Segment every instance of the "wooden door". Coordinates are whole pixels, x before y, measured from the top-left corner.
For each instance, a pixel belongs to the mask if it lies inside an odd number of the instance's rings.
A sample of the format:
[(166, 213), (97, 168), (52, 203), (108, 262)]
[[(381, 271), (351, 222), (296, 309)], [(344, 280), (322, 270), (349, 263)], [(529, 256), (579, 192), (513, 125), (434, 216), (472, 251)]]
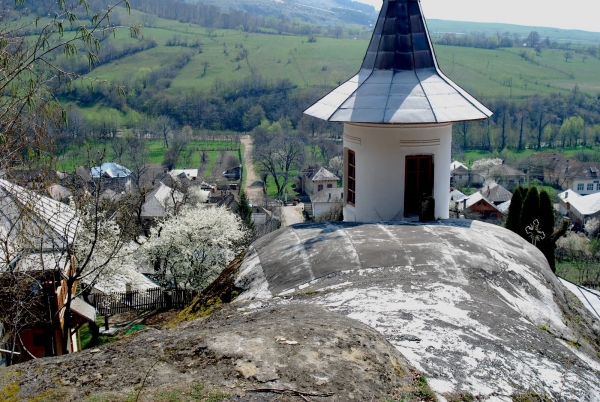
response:
[(407, 217), (411, 215), (418, 215), (421, 201), (426, 197), (431, 196), (433, 192), (433, 159), (431, 155), (420, 155), (416, 156), (406, 156), (405, 175), (404, 215)]

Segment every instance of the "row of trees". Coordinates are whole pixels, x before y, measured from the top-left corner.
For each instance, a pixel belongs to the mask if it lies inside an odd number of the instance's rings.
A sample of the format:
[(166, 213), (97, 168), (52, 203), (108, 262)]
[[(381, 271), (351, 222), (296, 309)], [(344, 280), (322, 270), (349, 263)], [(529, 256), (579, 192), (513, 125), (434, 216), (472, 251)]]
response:
[(462, 122), (454, 125), (455, 146), (459, 149), (501, 150), (507, 147), (519, 149), (530, 148), (539, 149), (545, 147), (589, 145), (600, 143), (600, 98), (589, 97), (576, 87), (569, 95), (555, 94), (544, 96), (536, 95), (521, 103), (504, 100), (491, 101), (486, 104), (495, 113), (490, 119), (479, 122)]
[[(94, 134), (99, 136), (106, 127), (114, 127), (117, 123), (123, 128), (138, 132), (149, 132), (150, 120), (145, 116), (164, 116), (180, 127), (188, 125), (195, 129), (224, 130), (238, 132), (248, 132), (259, 126), (265, 119), (274, 122), (285, 120), (291, 122), (293, 128), (315, 136), (322, 133), (340, 136), (342, 131), (341, 124), (330, 124), (307, 116), (301, 113), (322, 95), (323, 89), (299, 89), (293, 86), (289, 80), (267, 80), (257, 73), (242, 80), (225, 82), (217, 81), (211, 91), (181, 90), (176, 94), (165, 91), (176, 74), (176, 68), (164, 68), (160, 71), (170, 71), (168, 78), (154, 71), (150, 72), (143, 69), (136, 75), (116, 80), (117, 85), (126, 89), (127, 97), (122, 97), (114, 87), (106, 86), (97, 89), (78, 87), (60, 94), (66, 98), (87, 105), (103, 104), (116, 110), (110, 117), (100, 113), (93, 123), (87, 126), (92, 133), (74, 128), (65, 128), (73, 136)], [(127, 110), (125, 120), (119, 116), (119, 110)], [(84, 121), (79, 113), (72, 111), (77, 121)], [(176, 61), (178, 68), (183, 66), (187, 60)]]
[[(153, 26), (156, 17), (197, 24), (204, 27), (240, 30), (246, 32), (258, 32), (274, 30), (280, 34), (305, 35), (316, 34), (320, 35), (329, 33), (328, 29), (296, 18), (292, 19), (278, 13), (278, 16), (270, 15), (258, 15), (262, 13), (261, 8), (248, 8), (250, 12), (242, 10), (230, 9), (225, 11), (215, 6), (198, 2), (194, 4), (171, 0), (133, 0), (130, 7), (148, 14), (142, 17), (143, 26)], [(337, 17), (349, 23), (357, 23), (365, 25), (369, 24), (369, 16), (353, 10), (339, 10)], [(96, 0), (95, 3), (104, 8), (108, 7), (108, 2), (104, 0)], [(316, 17), (320, 22), (326, 22), (322, 19)]]
[(531, 31), (529, 35), (525, 38), (519, 34), (507, 32), (494, 34), (489, 36), (484, 32), (472, 32), (467, 34), (445, 33), (440, 37), (435, 40), (435, 42), (444, 45), (490, 49), (519, 47), (525, 47), (533, 49), (539, 54), (545, 49), (561, 49), (565, 50), (576, 51), (596, 57), (600, 58), (600, 45), (596, 46), (592, 45), (585, 47), (575, 47), (569, 42), (560, 42), (551, 40), (549, 37), (542, 39), (537, 31)]

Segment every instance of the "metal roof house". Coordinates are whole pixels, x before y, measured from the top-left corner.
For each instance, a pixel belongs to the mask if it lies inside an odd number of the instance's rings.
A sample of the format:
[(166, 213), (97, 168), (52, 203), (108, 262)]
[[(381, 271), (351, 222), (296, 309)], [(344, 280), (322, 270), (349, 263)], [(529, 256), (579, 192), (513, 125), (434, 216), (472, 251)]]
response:
[(102, 177), (109, 178), (126, 178), (131, 175), (131, 171), (127, 168), (123, 166), (113, 162), (105, 162), (100, 166), (92, 167), (90, 174), (92, 178), (97, 179)]
[(493, 113), (443, 74), (438, 66), (419, 1), (415, 0), (384, 0), (382, 8), (369, 46), (358, 74), (331, 92), (304, 112), (308, 115), (329, 121), (344, 123), (344, 187), (346, 191), (344, 206), (344, 219), (350, 221), (375, 221), (398, 220), (419, 215), (420, 201), (427, 196), (433, 196), (436, 201), (435, 218), (448, 219), (448, 197), (452, 123), (456, 122), (486, 119)]

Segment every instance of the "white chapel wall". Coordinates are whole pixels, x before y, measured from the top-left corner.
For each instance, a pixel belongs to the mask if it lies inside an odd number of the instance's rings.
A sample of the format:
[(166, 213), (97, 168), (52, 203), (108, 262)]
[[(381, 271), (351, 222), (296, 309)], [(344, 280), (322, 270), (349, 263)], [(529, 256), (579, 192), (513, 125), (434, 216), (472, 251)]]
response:
[[(344, 129), (344, 165), (347, 170), (347, 149), (354, 151), (356, 156), (356, 202), (354, 207), (344, 202), (344, 220), (358, 222), (404, 220), (405, 158), (411, 155), (432, 155), (434, 167), (434, 187), (433, 196), (436, 202), (435, 217), (439, 219), (448, 219), (451, 153), (452, 124), (397, 125), (351, 124), (346, 123)], [(344, 188), (347, 189), (346, 172), (344, 178)]]

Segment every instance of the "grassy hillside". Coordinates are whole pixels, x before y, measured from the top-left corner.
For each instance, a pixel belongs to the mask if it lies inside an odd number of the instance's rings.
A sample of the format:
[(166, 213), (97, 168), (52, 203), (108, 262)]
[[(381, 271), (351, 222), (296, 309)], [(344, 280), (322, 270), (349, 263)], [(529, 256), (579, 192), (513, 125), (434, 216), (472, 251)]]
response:
[(525, 26), (509, 24), (456, 21), (452, 21), (433, 19), (428, 19), (427, 24), (430, 31), (431, 35), (440, 35), (444, 33), (460, 33), (481, 32), (485, 33), (489, 36), (499, 33), (509, 32), (518, 34), (522, 37), (527, 37), (531, 31), (537, 31), (542, 39), (548, 37), (553, 41), (561, 43), (570, 42), (574, 44), (598, 44), (600, 41), (600, 32), (592, 32), (577, 30), (566, 30), (557, 28), (545, 27)]
[[(350, 38), (336, 39), (319, 37), (315, 43), (309, 43), (308, 38), (265, 34), (252, 34), (231, 30), (210, 30), (197, 26), (166, 20), (156, 19), (152, 28), (142, 28), (142, 36), (156, 40), (158, 46), (115, 61), (95, 69), (90, 75), (108, 79), (116, 79), (128, 74), (137, 74), (142, 68), (151, 70), (169, 64), (175, 55), (185, 52), (195, 52), (192, 61), (184, 67), (174, 81), (170, 91), (176, 92), (183, 88), (209, 89), (219, 80), (226, 81), (244, 78), (256, 72), (269, 79), (289, 79), (299, 87), (333, 86), (353, 75), (359, 68), (368, 43), (364, 38)], [(499, 97), (522, 99), (537, 93), (567, 92), (577, 85), (585, 92), (596, 95), (600, 92), (600, 60), (590, 56), (585, 60), (577, 54), (567, 62), (562, 50), (544, 50), (540, 56), (529, 50), (528, 60), (520, 55), (522, 49), (515, 48), (492, 50), (436, 45), (435, 49), (441, 69), (460, 85), (484, 100)], [(166, 42), (177, 34), (181, 39), (199, 40), (203, 43), (201, 54), (196, 49), (177, 46), (165, 46)], [(134, 11), (130, 17), (121, 12), (123, 23), (139, 23), (142, 14)], [(121, 42), (130, 40), (126, 31), (120, 31), (114, 40)], [(210, 63), (205, 74), (203, 65), (206, 61)], [(242, 51), (247, 53), (247, 59), (243, 57)]]

